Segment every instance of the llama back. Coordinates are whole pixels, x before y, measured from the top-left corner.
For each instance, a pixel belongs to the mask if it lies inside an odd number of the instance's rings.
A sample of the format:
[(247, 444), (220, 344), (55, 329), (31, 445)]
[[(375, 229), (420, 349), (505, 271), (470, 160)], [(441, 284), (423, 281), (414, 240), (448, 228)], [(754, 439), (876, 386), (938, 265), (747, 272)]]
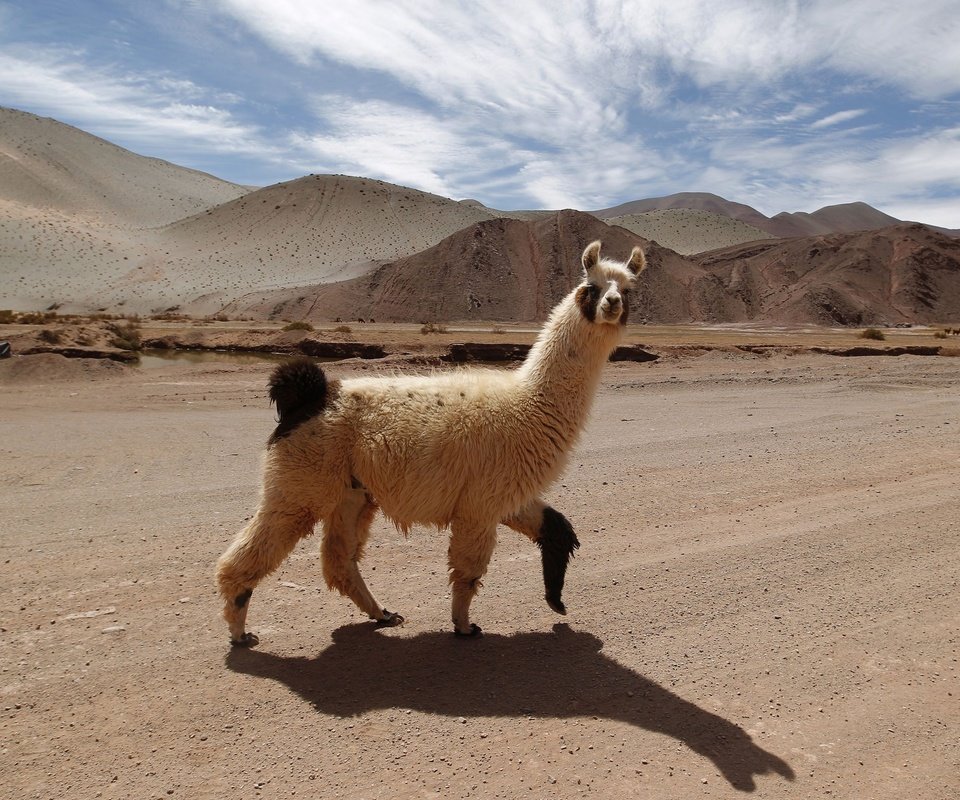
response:
[(516, 371), (466, 370), (447, 374), (422, 377), (364, 378), (343, 381), (335, 407), (353, 431), (360, 431), (352, 445), (354, 475), (380, 503), (384, 513), (404, 528), (416, 523), (446, 525), (456, 516), (470, 516), (474, 509), (482, 509), (485, 516), (496, 508), (507, 516), (534, 495), (562, 469), (562, 451), (547, 444), (531, 428), (537, 411)]

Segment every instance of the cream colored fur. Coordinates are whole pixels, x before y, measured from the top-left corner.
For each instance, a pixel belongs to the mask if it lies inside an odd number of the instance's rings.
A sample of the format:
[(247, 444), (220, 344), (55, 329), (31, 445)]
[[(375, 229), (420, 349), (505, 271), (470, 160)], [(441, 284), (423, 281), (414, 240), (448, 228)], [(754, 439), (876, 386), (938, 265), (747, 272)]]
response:
[(370, 617), (388, 622), (396, 616), (385, 611), (366, 588), (357, 566), (377, 507), (404, 532), (416, 524), (451, 527), (449, 565), (453, 596), (453, 619), (457, 632), (470, 634), (469, 607), (495, 546), (497, 524), (502, 521), (534, 539), (543, 505), (538, 496), (558, 477), (585, 423), (603, 367), (622, 335), (619, 299), (645, 265), (642, 252), (635, 248), (627, 265), (599, 258), (599, 241), (584, 250), (585, 281), (597, 286), (596, 321), (586, 319), (575, 289), (555, 307), (524, 364), (514, 372), (474, 369), (422, 377), (366, 377), (342, 381), (324, 410), (272, 445), (265, 458), (263, 498), (258, 512), (219, 561), (218, 577), (233, 641), (243, 641), (247, 606), (235, 600), (281, 563), (299, 539), (324, 522), (323, 563), (326, 583), (349, 597)]

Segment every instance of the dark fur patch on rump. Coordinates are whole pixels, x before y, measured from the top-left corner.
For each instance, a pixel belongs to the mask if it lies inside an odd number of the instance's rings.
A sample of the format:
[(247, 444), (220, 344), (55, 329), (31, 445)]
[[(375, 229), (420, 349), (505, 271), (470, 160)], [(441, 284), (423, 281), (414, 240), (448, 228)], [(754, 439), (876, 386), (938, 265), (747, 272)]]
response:
[(600, 288), (594, 284), (588, 283), (578, 287), (575, 297), (575, 300), (583, 315), (589, 322), (595, 322), (597, 306), (600, 299)]
[(270, 401), (276, 405), (278, 416), (278, 424), (268, 442), (268, 446), (287, 436), (300, 425), (322, 412), (327, 403), (330, 388), (325, 375), (318, 365), (308, 358), (297, 358), (280, 365), (273, 373), (268, 384)]
[(565, 607), (561, 599), (567, 567), (570, 559), (580, 544), (570, 523), (561, 513), (549, 506), (544, 509), (539, 536), (537, 543), (541, 551), (545, 593), (545, 597), (549, 605), (560, 614), (565, 613)]

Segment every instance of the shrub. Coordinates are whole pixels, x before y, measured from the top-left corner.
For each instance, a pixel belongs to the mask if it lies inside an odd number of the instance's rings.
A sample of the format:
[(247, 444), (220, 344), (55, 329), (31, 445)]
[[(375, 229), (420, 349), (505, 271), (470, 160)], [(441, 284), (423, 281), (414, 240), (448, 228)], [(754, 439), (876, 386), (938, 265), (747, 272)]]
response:
[(141, 348), (140, 328), (139, 324), (132, 322), (128, 322), (123, 325), (115, 323), (109, 323), (108, 328), (113, 335), (110, 344), (119, 349), (136, 351)]
[(342, 324), (332, 329), (336, 332), (341, 333), (352, 333), (352, 329), (349, 325)]
[(443, 325), (431, 322), (426, 322), (421, 328), (421, 334), (440, 333), (446, 333), (448, 329)]
[(9, 309), (0, 309), (0, 324), (11, 324), (17, 322), (17, 316), (15, 312)]
[(315, 330), (313, 325), (306, 321), (300, 320), (302, 321), (294, 321), (289, 323), (282, 328), (283, 331), (294, 331), (298, 330), (311, 331)]
[(945, 330), (936, 330), (933, 334), (935, 338), (940, 339), (946, 339), (948, 335)]
[(44, 328), (38, 334), (40, 339), (45, 342), (51, 344), (59, 344), (63, 339), (63, 335), (61, 331), (49, 328)]
[(870, 327), (865, 329), (860, 333), (861, 338), (881, 341), (886, 339), (885, 335), (883, 331), (877, 328)]
[(16, 321), (21, 324), (45, 324), (57, 318), (57, 313), (50, 311), (43, 312), (26, 312), (16, 315)]

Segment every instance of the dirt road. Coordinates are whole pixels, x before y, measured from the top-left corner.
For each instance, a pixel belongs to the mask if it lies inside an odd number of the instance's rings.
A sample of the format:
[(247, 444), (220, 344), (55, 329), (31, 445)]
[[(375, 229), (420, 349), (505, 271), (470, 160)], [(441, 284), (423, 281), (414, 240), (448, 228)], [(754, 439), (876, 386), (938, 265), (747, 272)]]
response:
[(263, 389), (270, 365), (179, 365), (139, 371), (118, 365), (63, 368), (53, 355), (31, 371), (0, 364), (0, 539), (3, 549), (0, 589), (0, 795), (12, 798), (407, 798), (580, 797), (639, 798), (818, 797), (947, 800), (960, 796), (960, 358), (736, 357), (715, 354), (668, 363), (609, 365), (589, 426), (568, 471), (548, 498), (573, 521), (583, 545), (567, 576), (567, 617), (557, 617), (543, 602), (538, 552), (506, 528), (473, 612), (486, 635), (463, 641), (450, 634), (444, 534), (417, 528), (407, 539), (378, 519), (363, 570), (375, 594), (408, 619), (403, 628), (377, 630), (347, 601), (323, 587), (314, 536), (254, 594), (249, 621), (262, 643), (254, 650), (230, 650), (212, 579), (213, 562), (255, 507), (261, 448), (273, 425)]

